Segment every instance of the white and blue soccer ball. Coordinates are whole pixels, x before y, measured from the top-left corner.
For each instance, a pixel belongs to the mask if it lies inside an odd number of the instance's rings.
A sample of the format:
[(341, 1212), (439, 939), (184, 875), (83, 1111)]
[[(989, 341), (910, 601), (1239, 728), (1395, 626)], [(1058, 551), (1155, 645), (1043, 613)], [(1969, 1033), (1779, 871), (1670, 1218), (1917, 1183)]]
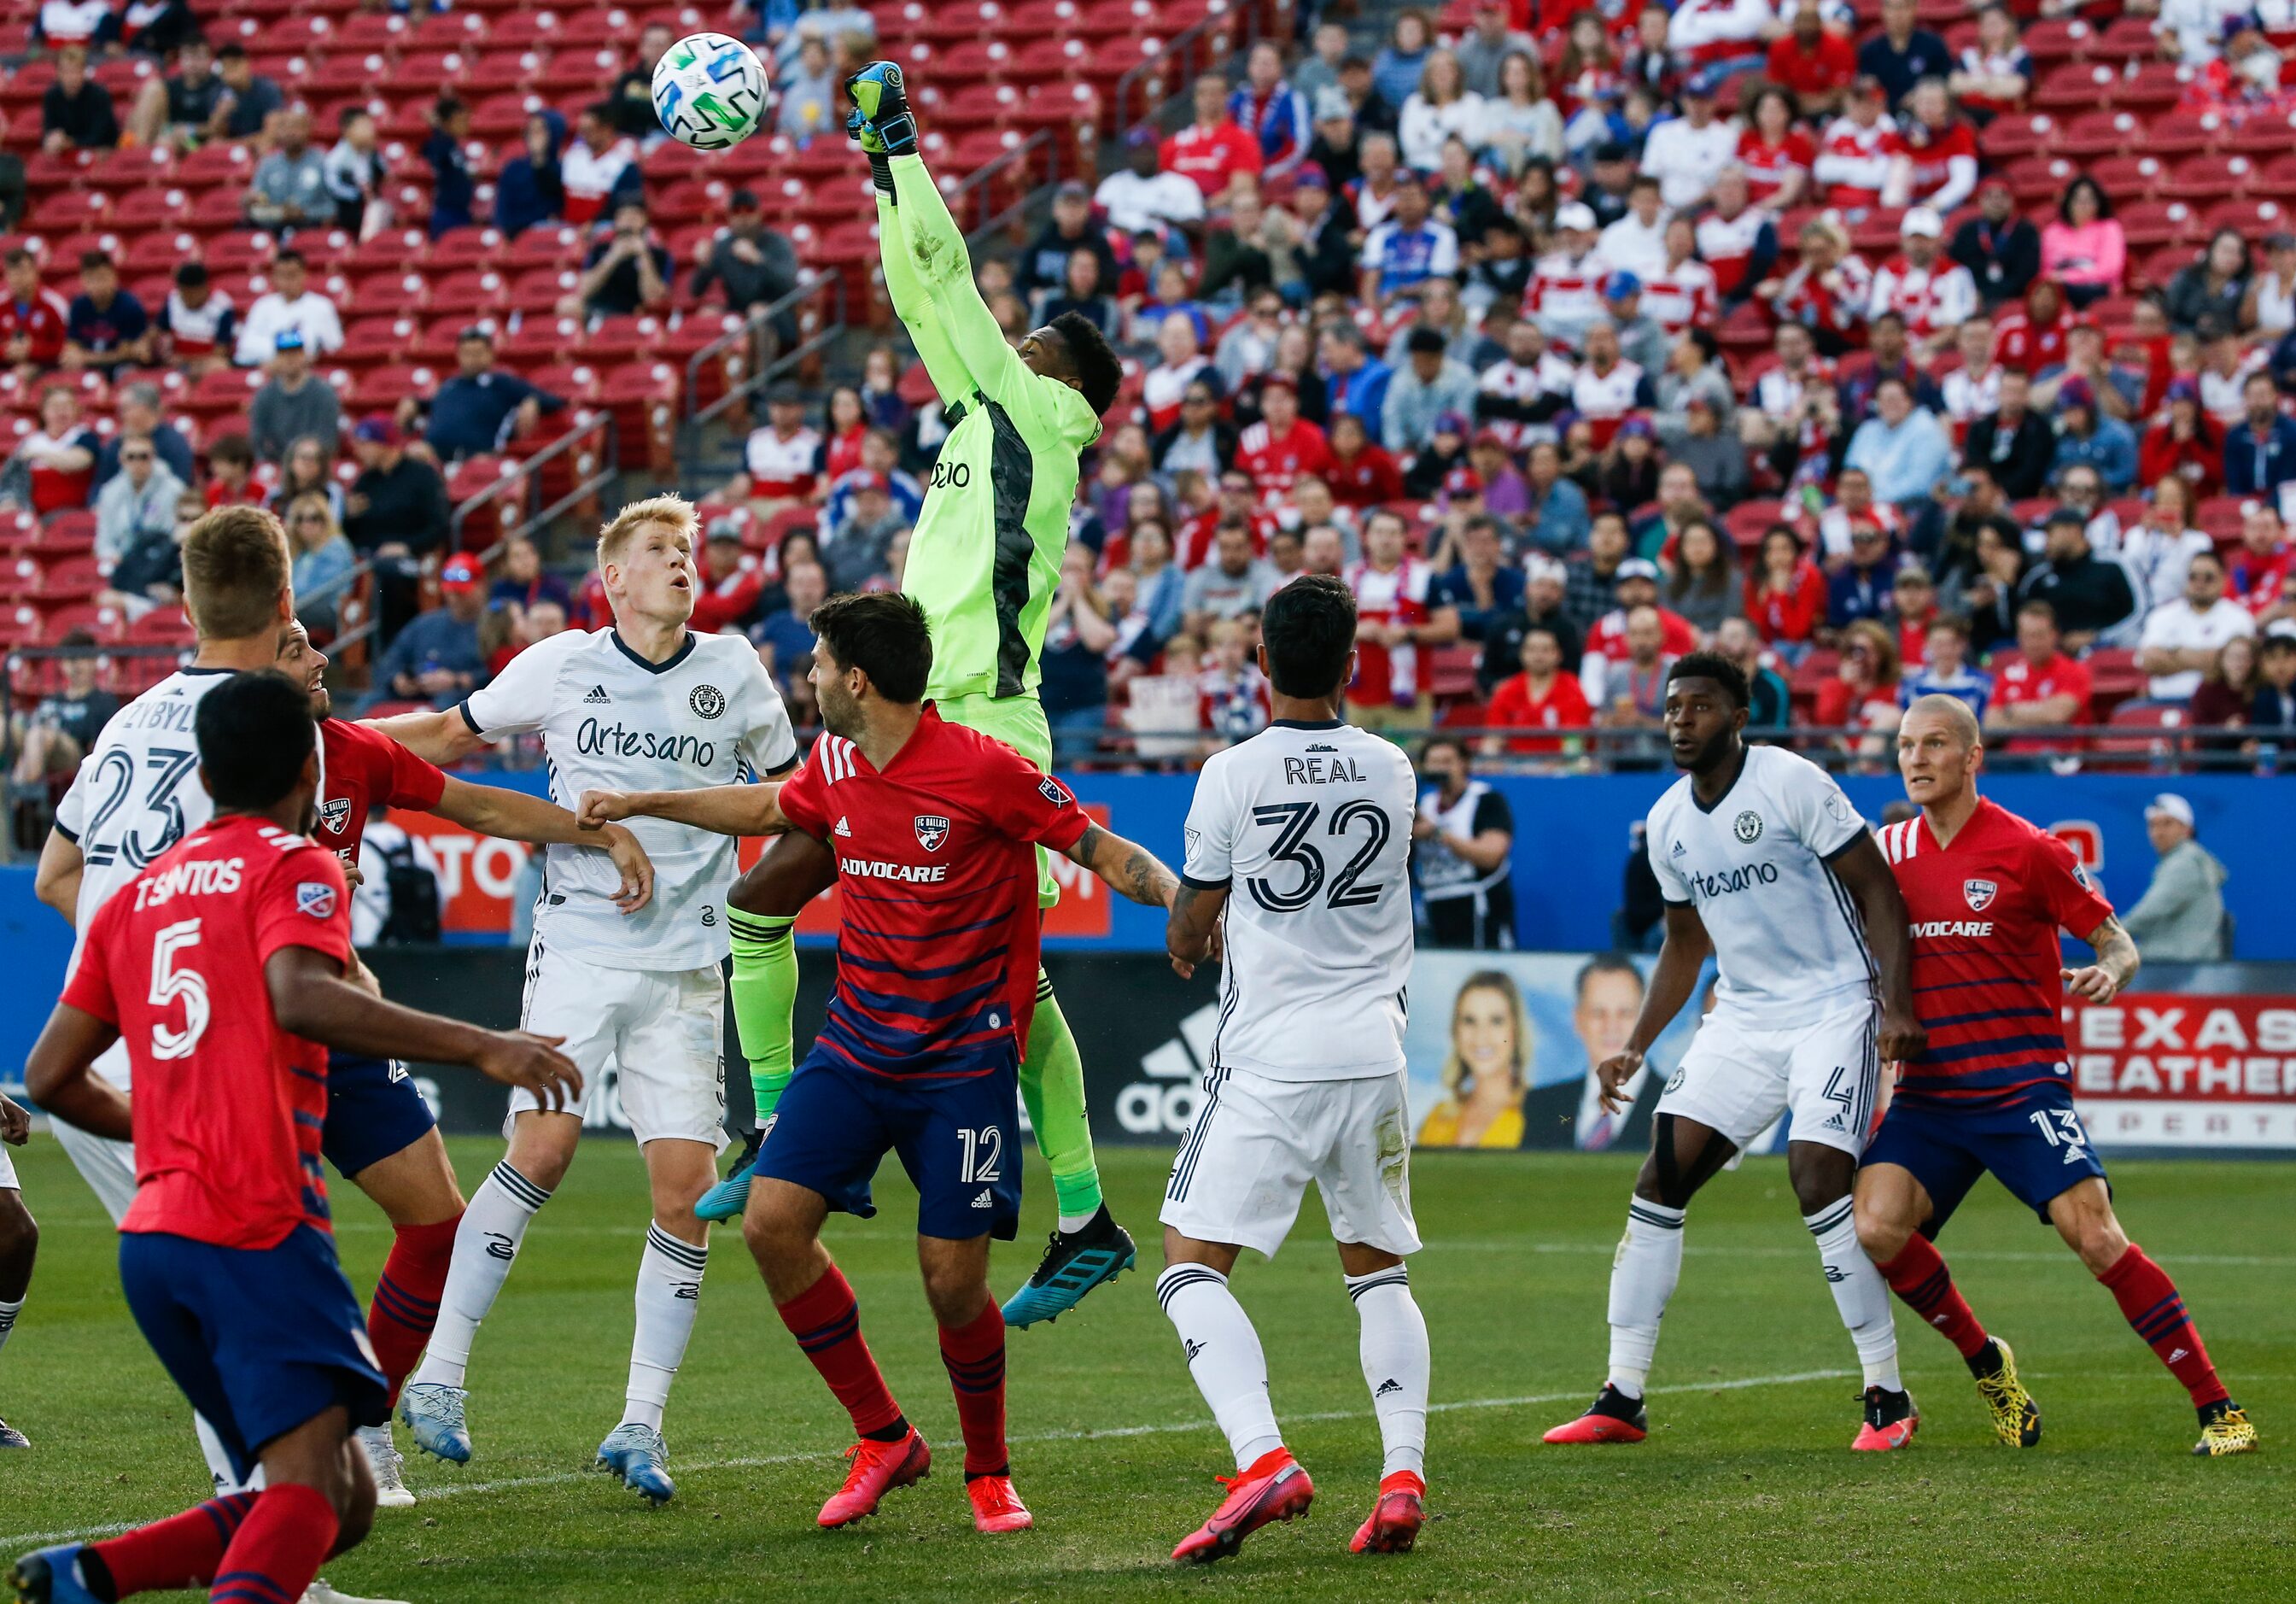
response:
[(716, 151), (731, 147), (756, 131), (767, 109), (768, 92), (767, 70), (757, 54), (743, 42), (722, 33), (704, 32), (686, 37), (668, 48), (656, 65), (652, 78), (652, 98), (662, 127), (675, 138), (695, 150)]

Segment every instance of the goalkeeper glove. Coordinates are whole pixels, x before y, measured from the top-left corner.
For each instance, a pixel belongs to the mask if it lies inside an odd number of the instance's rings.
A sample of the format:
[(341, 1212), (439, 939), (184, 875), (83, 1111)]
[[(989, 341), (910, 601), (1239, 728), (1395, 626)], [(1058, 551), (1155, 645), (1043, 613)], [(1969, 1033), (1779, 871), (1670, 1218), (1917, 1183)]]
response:
[(873, 62), (846, 81), (847, 90), (864, 121), (882, 143), (888, 156), (916, 153), (916, 129), (906, 95), (904, 72), (898, 63), (888, 61)]
[(857, 143), (868, 159), (874, 187), (890, 202), (898, 203), (888, 153), (881, 138), (866, 123), (858, 109), (849, 114), (845, 126), (848, 136)]

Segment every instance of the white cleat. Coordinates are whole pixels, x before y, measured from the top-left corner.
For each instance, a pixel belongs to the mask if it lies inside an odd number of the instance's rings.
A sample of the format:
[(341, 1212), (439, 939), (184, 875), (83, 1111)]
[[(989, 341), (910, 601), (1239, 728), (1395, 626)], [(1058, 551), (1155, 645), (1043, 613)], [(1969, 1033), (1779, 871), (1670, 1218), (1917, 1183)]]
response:
[(389, 1424), (358, 1428), (357, 1437), (366, 1456), (376, 1489), (376, 1502), (378, 1509), (405, 1509), (414, 1507), (417, 1500), (403, 1482), (404, 1460), (395, 1446)]
[(332, 1586), (323, 1579), (314, 1581), (301, 1596), (300, 1604), (406, 1604), (407, 1601), (360, 1597), (343, 1592)]

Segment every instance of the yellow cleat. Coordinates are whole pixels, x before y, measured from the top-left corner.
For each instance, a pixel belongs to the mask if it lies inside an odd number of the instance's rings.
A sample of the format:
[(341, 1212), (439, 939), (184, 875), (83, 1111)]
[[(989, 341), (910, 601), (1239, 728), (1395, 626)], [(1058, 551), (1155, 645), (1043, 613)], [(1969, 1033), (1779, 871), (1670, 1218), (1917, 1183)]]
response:
[(2005, 1444), (2019, 1447), (2035, 1447), (2041, 1438), (2041, 1421), (2037, 1404), (2018, 1377), (2013, 1349), (2004, 1339), (1995, 1337), (1988, 1338), (1988, 1347), (1970, 1361), (1980, 1399), (1988, 1412), (1997, 1438)]
[(2255, 1452), (2259, 1444), (2258, 1429), (2238, 1405), (2227, 1400), (2204, 1413), (2201, 1436), (2193, 1452), (2196, 1456), (2218, 1457)]

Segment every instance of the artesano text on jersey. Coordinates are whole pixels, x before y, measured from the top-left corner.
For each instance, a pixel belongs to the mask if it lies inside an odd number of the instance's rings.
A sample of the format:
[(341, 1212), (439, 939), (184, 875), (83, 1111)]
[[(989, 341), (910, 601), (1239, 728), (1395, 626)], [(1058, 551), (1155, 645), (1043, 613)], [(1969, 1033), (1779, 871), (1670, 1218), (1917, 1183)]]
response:
[(1210, 1065), (1284, 1081), (1345, 1080), (1390, 1073), (1402, 1067), (1405, 998), (1414, 948), (1408, 861), (1416, 789), (1409, 761), (1395, 744), (1345, 725), (1283, 720), (1209, 760), (1201, 773), (1186, 823), (1184, 879), (1201, 889), (1227, 887), (1222, 999)]
[(1806, 760), (1776, 747), (1751, 746), (1729, 790), (1710, 808), (1697, 802), (1687, 774), (1664, 794), (1647, 818), (1647, 851), (1661, 892), (1670, 903), (1693, 905), (1713, 942), (1718, 967), (1718, 1006), (1751, 1018), (1766, 1030), (1812, 1022), (1873, 993), (1875, 974), (1855, 903), (1829, 866), (1866, 833), (1865, 824), (1832, 776)]
[[(694, 790), (777, 773), (793, 765), (797, 753), (786, 711), (750, 645), (740, 637), (687, 633), (685, 645), (660, 664), (646, 662), (608, 629), (591, 634), (570, 631), (529, 647), (462, 705), (466, 724), (487, 738), (539, 731), (544, 739), (553, 801), (570, 810), (586, 790)], [(730, 949), (718, 905), (734, 876), (735, 840), (658, 818), (634, 818), (628, 824), (655, 865), (655, 895), (640, 913), (625, 916), (613, 901), (620, 879), (606, 853), (565, 844), (547, 847), (544, 891), (536, 912), (536, 932), (552, 949), (606, 967), (660, 971), (694, 969), (719, 962)]]

